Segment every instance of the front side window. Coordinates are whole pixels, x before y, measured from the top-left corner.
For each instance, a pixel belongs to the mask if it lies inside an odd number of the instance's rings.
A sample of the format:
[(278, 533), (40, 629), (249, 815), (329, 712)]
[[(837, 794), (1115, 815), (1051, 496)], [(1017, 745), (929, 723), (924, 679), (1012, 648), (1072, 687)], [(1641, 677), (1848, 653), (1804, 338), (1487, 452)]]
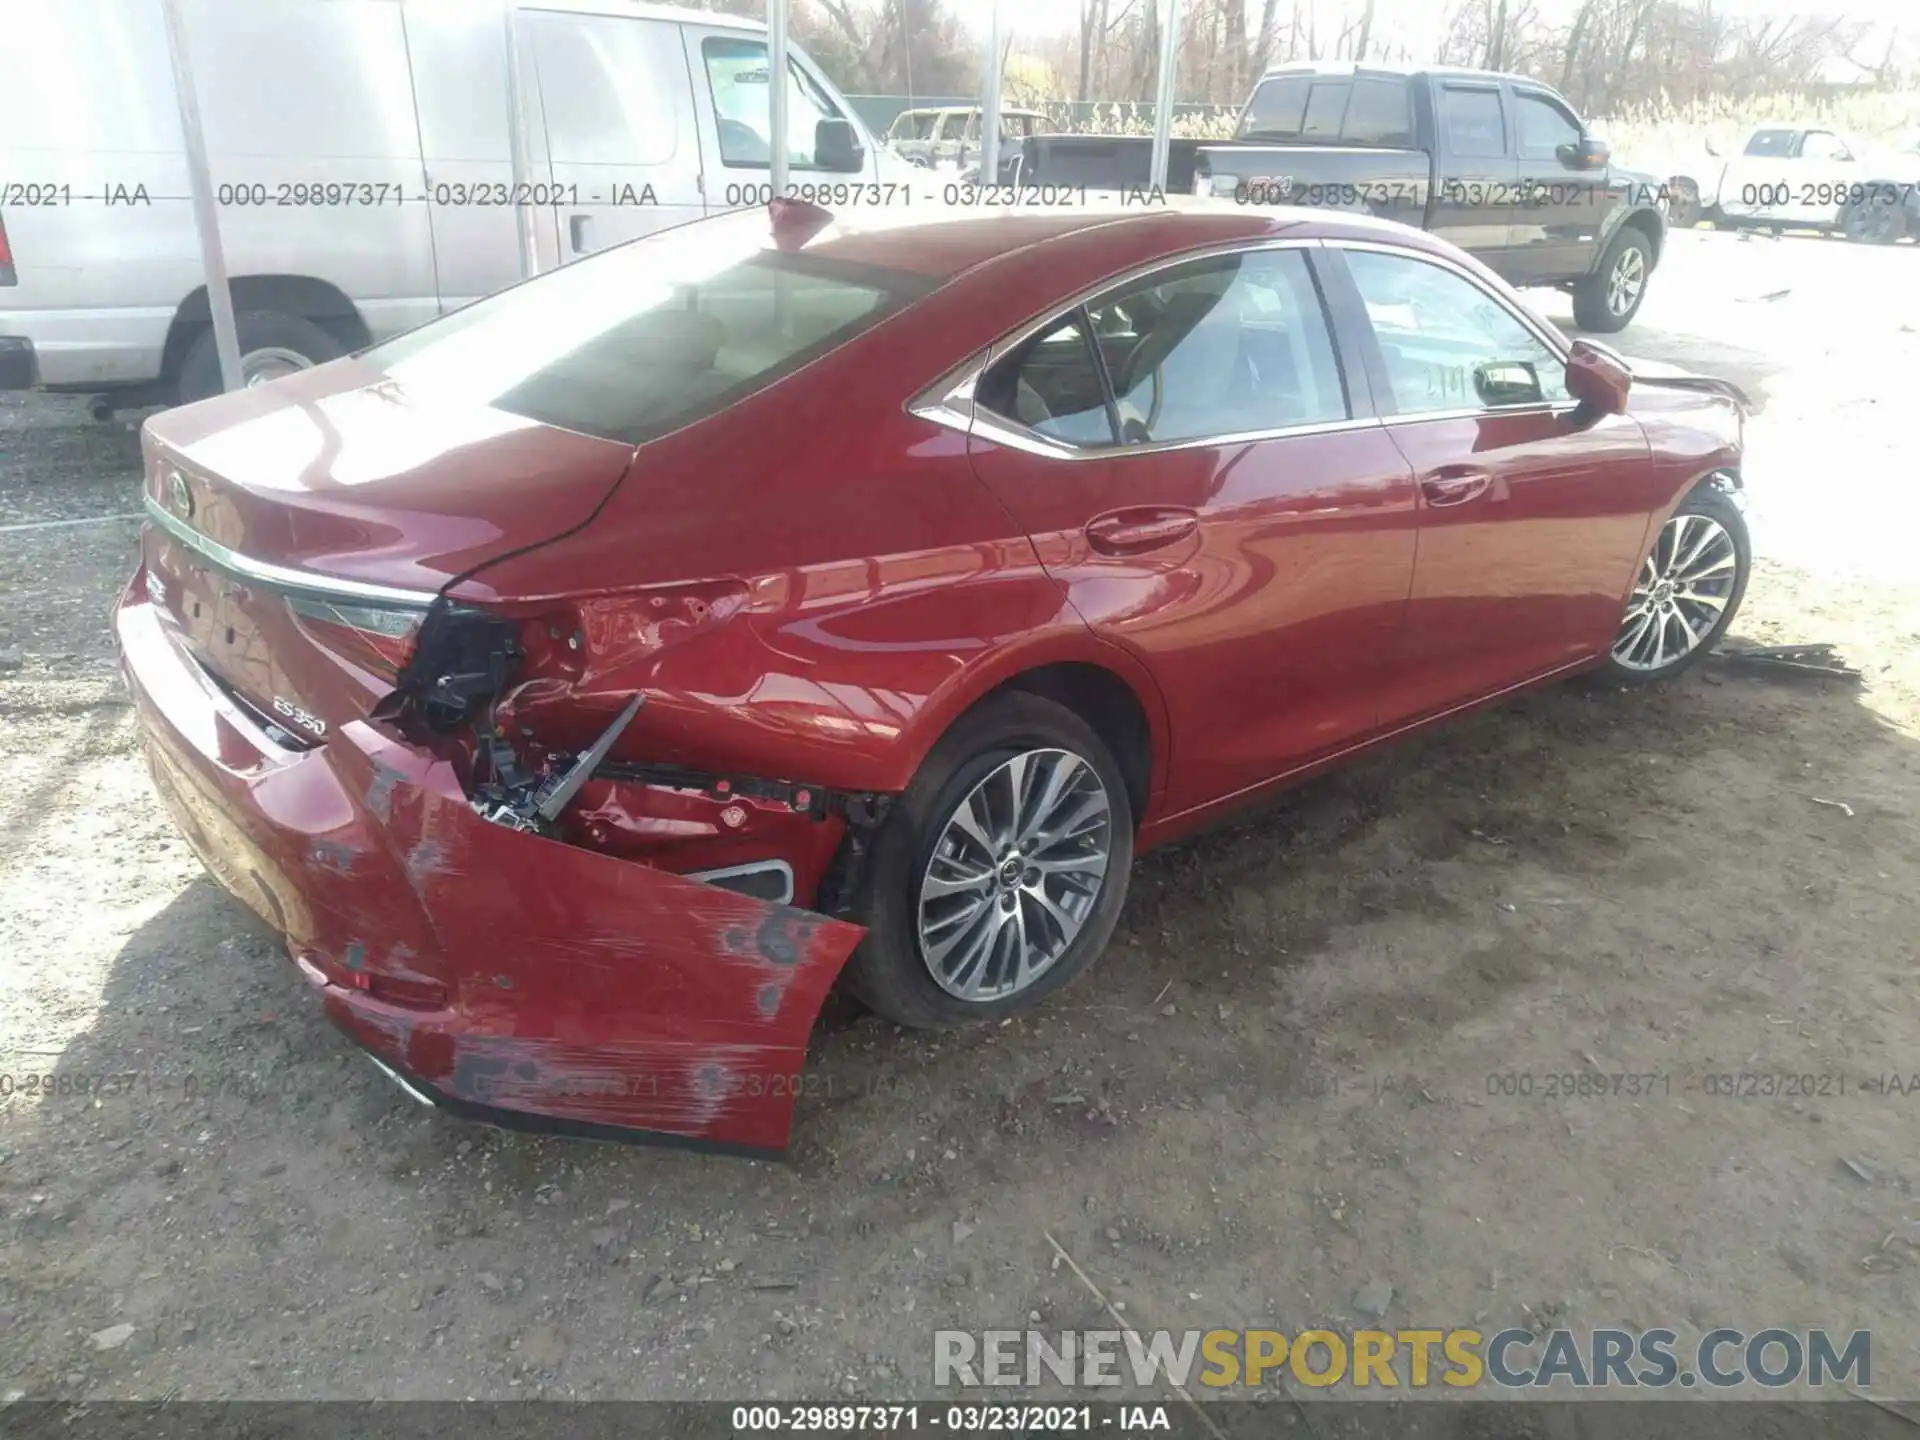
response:
[(1806, 135), (1801, 152), (1803, 158), (1824, 161), (1847, 161), (1853, 158), (1848, 148), (1839, 137), (1829, 132), (1811, 131)]
[(1495, 409), (1569, 401), (1563, 362), (1531, 329), (1487, 291), (1449, 269), (1406, 256), (1359, 250), (1345, 252), (1347, 265), (1365, 305), (1383, 357), (1397, 412), (1402, 415), (1478, 409)]
[(669, 230), (586, 258), (475, 303), (365, 351), (362, 358), (422, 402), (466, 408), (485, 406), (582, 433), (636, 445), (719, 411), (844, 343), (926, 293), (930, 282), (897, 271), (779, 250), (762, 229), (696, 227)]
[(1442, 90), (1439, 120), (1447, 138), (1447, 149), (1455, 156), (1465, 158), (1500, 158), (1507, 154), (1503, 114), (1499, 92), (1492, 89), (1449, 86)]
[(1517, 91), (1515, 97), (1519, 155), (1527, 159), (1553, 159), (1559, 157), (1562, 147), (1577, 146), (1581, 135), (1580, 126), (1562, 106), (1544, 96)]
[(958, 141), (964, 138), (970, 126), (971, 118), (969, 112), (953, 111), (945, 113), (941, 126), (937, 139), (944, 141)]
[(1304, 256), (1295, 249), (1221, 256), (1174, 265), (1089, 303), (1070, 333), (1065, 323), (991, 369), (977, 395), (980, 404), (1039, 432), (1080, 444), (1108, 443), (1113, 435), (1104, 400), (1111, 392), (1122, 445), (1227, 437), (1343, 420), (1349, 414), (1326, 318)]
[[(722, 163), (728, 166), (763, 168), (770, 164), (770, 97), (768, 87), (769, 64), (765, 42), (745, 39), (711, 37), (702, 41), (702, 53), (711, 86)], [(792, 169), (815, 169), (816, 128), (820, 120), (840, 117), (838, 109), (813, 80), (790, 57), (788, 93), (788, 149)]]

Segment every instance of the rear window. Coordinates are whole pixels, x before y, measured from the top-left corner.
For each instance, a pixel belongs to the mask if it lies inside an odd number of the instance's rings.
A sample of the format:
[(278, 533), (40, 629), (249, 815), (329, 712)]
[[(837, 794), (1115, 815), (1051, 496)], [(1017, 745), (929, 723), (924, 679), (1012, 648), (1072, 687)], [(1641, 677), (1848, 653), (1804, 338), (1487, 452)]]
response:
[(1356, 146), (1411, 147), (1414, 141), (1409, 88), (1404, 79), (1362, 77), (1356, 80), (1342, 127), (1342, 137), (1345, 143)]
[(482, 300), (368, 350), (362, 358), (422, 401), (493, 407), (540, 423), (636, 445), (708, 416), (787, 375), (867, 329), (933, 288), (925, 277), (770, 248), (765, 231), (697, 225), (661, 233), (579, 261)]
[(1254, 91), (1240, 125), (1239, 137), (1245, 139), (1280, 141), (1298, 139), (1306, 108), (1311, 81), (1306, 75), (1271, 79), (1263, 82)]

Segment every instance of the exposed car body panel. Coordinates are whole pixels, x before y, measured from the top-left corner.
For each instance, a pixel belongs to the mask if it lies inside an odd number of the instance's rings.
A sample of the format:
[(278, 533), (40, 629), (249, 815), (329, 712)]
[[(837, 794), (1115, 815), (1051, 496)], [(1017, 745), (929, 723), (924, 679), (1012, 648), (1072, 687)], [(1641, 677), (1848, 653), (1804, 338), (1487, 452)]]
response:
[(475, 813), (451, 767), (360, 722), (346, 726), (324, 750), (289, 754), (272, 745), (198, 670), (162, 613), (130, 591), (115, 621), (159, 793), (208, 869), (279, 932), (323, 992), (328, 1015), (389, 1066), (458, 1102), (755, 1151), (780, 1150), (817, 1009), (860, 935), (860, 927), (734, 893), (487, 822)]

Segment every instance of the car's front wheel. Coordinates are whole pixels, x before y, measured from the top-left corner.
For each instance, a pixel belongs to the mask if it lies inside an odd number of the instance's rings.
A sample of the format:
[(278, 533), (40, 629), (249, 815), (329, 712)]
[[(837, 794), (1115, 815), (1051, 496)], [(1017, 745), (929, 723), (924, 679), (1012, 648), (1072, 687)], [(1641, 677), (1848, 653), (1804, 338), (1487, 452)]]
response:
[(1710, 483), (1695, 490), (1661, 528), (1640, 570), (1604, 669), (1610, 678), (1630, 683), (1650, 682), (1675, 676), (1708, 652), (1730, 625), (1744, 594), (1752, 558), (1745, 520), (1735, 501)]
[(1894, 244), (1906, 233), (1905, 216), (1896, 194), (1889, 187), (1885, 194), (1876, 191), (1850, 201), (1841, 209), (1838, 219), (1840, 231), (1848, 239), (1859, 243)]
[(1109, 941), (1124, 900), (1133, 850), (1133, 814), (1124, 776), (1106, 744), (1076, 713), (1054, 701), (1022, 692), (1005, 692), (975, 707), (937, 744), (875, 838), (857, 909), (869, 932), (847, 968), (851, 989), (874, 1010), (904, 1026), (940, 1028), (1000, 1017), (1036, 1004), (1085, 969)]

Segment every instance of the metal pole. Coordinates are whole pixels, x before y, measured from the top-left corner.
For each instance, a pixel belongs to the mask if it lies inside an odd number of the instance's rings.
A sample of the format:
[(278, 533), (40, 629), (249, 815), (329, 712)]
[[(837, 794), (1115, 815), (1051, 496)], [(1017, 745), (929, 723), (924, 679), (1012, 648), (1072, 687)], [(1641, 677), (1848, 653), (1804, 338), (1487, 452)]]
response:
[(985, 62), (982, 103), (982, 144), (979, 177), (979, 184), (990, 186), (998, 183), (1001, 95), (1002, 16), (1000, 0), (994, 0)]
[(788, 178), (788, 14), (788, 0), (768, 0), (768, 47), (770, 150), (770, 198), (781, 198), (786, 193)]
[(1171, 127), (1175, 88), (1175, 72), (1178, 52), (1179, 0), (1165, 0), (1157, 78), (1157, 93), (1154, 137), (1151, 155), (1150, 187), (1157, 190), (1165, 191), (1169, 159)]
[(179, 0), (162, 0), (186, 156), (189, 184), (205, 274), (209, 306), (224, 390), (231, 391), (243, 387), (242, 365), (210, 171)]
[[(517, 39), (517, 5), (514, 0), (503, 0), (503, 19), (505, 46), (505, 73), (511, 188), (513, 199), (526, 195), (529, 165), (525, 141), (526, 131), (524, 99)], [(529, 278), (539, 272), (538, 223), (536, 208), (530, 204), (515, 204), (514, 221), (522, 279)]]

